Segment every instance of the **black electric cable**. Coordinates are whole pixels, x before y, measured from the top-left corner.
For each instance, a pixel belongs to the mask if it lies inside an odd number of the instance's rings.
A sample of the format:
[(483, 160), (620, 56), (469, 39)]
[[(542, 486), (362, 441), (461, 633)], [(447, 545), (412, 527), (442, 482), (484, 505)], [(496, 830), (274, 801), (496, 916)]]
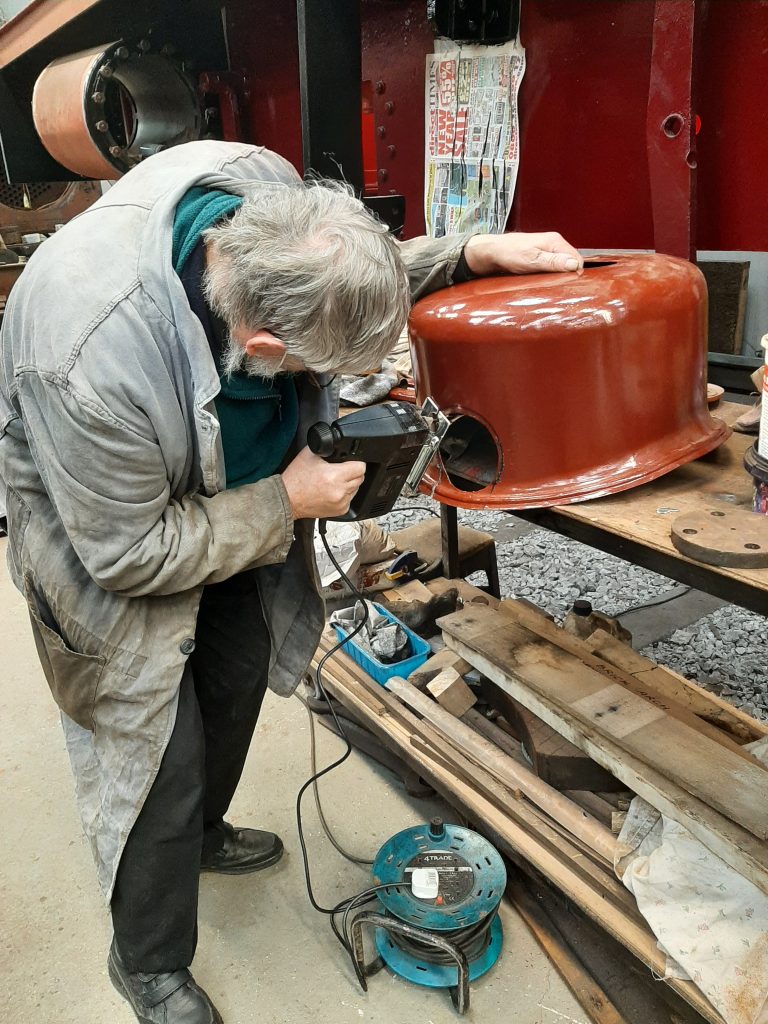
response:
[[(334, 908), (324, 908), (317, 902), (312, 889), (308, 858), (301, 814), (301, 803), (306, 790), (311, 786), (315, 788), (315, 795), (318, 780), (345, 762), (352, 752), (352, 747), (339, 718), (322, 682), (322, 670), (328, 659), (336, 653), (363, 629), (369, 618), (368, 606), (363, 596), (338, 563), (327, 540), (326, 534), (327, 520), (320, 520), (318, 524), (320, 535), (327, 554), (342, 580), (357, 598), (363, 602), (364, 613), (361, 622), (321, 658), (315, 673), (315, 682), (318, 690), (327, 703), (340, 737), (345, 744), (346, 749), (340, 758), (319, 771), (315, 770), (316, 765), (313, 755), (313, 773), (300, 789), (296, 800), (297, 823), (300, 844), (302, 852), (308, 895), (313, 906), (318, 911), (332, 916), (343, 911), (348, 900), (343, 901)], [(321, 819), (329, 839), (340, 853), (354, 863), (371, 865), (373, 861), (349, 855), (333, 838), (324, 820), (322, 808), (318, 806)]]
[(390, 515), (404, 511), (417, 511), (424, 512), (437, 518), (440, 518), (439, 513), (428, 507), (419, 505), (402, 505), (379, 517), (380, 519)]
[(683, 586), (675, 589), (670, 593), (664, 593), (643, 603), (629, 607), (616, 614), (616, 618), (620, 620), (621, 617), (631, 612), (640, 611), (648, 608), (660, 606), (683, 597), (693, 589), (692, 586)]
[[(368, 866), (373, 865), (373, 860), (361, 857), (346, 850), (336, 837), (326, 818), (322, 804), (318, 784), (315, 778), (313, 790), (317, 812), (322, 827), (327, 837), (336, 850), (346, 859), (352, 863)], [(294, 695), (303, 705), (308, 714), (311, 751), (310, 760), (313, 778), (317, 772), (317, 744), (314, 714), (307, 701), (298, 692)]]
[(316, 899), (312, 886), (308, 855), (304, 834), (301, 811), (302, 800), (307, 789), (315, 785), (317, 781), (337, 768), (351, 756), (352, 748), (333, 705), (324, 688), (322, 681), (322, 670), (326, 662), (364, 628), (369, 618), (368, 607), (358, 589), (349, 579), (335, 558), (326, 537), (327, 520), (319, 520), (318, 525), (320, 535), (329, 558), (344, 582), (354, 594), (363, 600), (363, 617), (360, 623), (325, 654), (318, 663), (315, 674), (315, 681), (318, 691), (327, 702), (337, 730), (345, 745), (346, 749), (340, 757), (329, 765), (313, 774), (300, 788), (296, 802), (297, 829), (302, 855), (308, 897), (314, 909), (326, 915), (333, 915), (334, 909), (321, 906)]
[[(318, 780), (345, 762), (352, 752), (352, 747), (322, 682), (322, 670), (327, 660), (336, 653), (363, 629), (369, 618), (368, 607), (363, 596), (338, 563), (326, 538), (327, 520), (320, 520), (318, 524), (319, 532), (327, 554), (343, 581), (358, 598), (363, 601), (364, 614), (360, 623), (322, 657), (316, 668), (315, 681), (318, 690), (327, 702), (335, 724), (346, 748), (341, 757), (319, 771), (314, 770), (312, 775), (299, 790), (296, 803), (297, 827), (301, 849), (308, 897), (315, 910), (329, 916), (332, 930), (349, 957), (362, 989), (367, 989), (364, 973), (356, 961), (349, 936), (349, 914), (375, 899), (377, 892), (383, 889), (398, 888), (408, 883), (399, 883), (373, 886), (341, 901), (335, 907), (325, 908), (318, 903), (312, 888), (308, 854), (304, 835), (301, 811), (302, 799), (308, 788), (316, 785)], [(344, 914), (342, 930), (337, 927), (336, 916)], [(334, 844), (344, 856), (348, 856), (335, 842)]]
[[(465, 954), (469, 962), (476, 960), (484, 953), (491, 941), (491, 927), (499, 912), (499, 904), (493, 912), (475, 924), (460, 929), (440, 932), (440, 935)], [(455, 959), (445, 951), (414, 937), (409, 937), (396, 933), (391, 933), (390, 938), (393, 945), (419, 961), (440, 966), (451, 966), (455, 964)]]
[[(301, 810), (303, 796), (310, 787), (314, 787), (320, 818), (329, 839), (341, 854), (356, 863), (373, 863), (349, 855), (335, 840), (325, 822), (317, 791), (317, 781), (345, 762), (351, 754), (352, 747), (322, 682), (322, 670), (326, 662), (364, 628), (369, 618), (368, 607), (363, 596), (338, 563), (327, 540), (326, 534), (327, 522), (321, 519), (318, 524), (319, 532), (328, 557), (351, 592), (363, 602), (364, 612), (361, 622), (321, 658), (315, 672), (315, 681), (318, 691), (327, 702), (339, 735), (347, 747), (340, 757), (318, 772), (313, 754), (313, 773), (300, 789), (296, 801), (297, 827), (302, 854), (307, 892), (311, 905), (319, 912), (329, 916), (332, 931), (349, 958), (361, 988), (367, 991), (366, 970), (357, 962), (350, 935), (350, 915), (376, 899), (378, 891), (411, 887), (408, 882), (377, 884), (339, 902), (335, 907), (326, 908), (317, 903), (312, 886), (308, 855), (303, 829)], [(450, 940), (472, 959), (484, 951), (490, 940), (490, 927), (498, 911), (498, 906), (493, 914), (476, 925), (450, 932)], [(408, 940), (396, 935), (393, 940), (405, 951), (427, 962), (450, 963), (452, 959), (415, 939)], [(341, 928), (335, 918), (343, 914)]]

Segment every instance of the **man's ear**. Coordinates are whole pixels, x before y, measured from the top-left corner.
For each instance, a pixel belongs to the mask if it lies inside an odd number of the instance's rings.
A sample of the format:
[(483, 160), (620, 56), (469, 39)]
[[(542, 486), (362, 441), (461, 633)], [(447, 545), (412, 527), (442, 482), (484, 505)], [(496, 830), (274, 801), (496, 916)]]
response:
[(243, 346), (248, 356), (260, 358), (279, 362), (285, 356), (286, 348), (284, 343), (269, 332), (261, 330), (256, 332), (244, 331), (233, 332), (236, 340)]

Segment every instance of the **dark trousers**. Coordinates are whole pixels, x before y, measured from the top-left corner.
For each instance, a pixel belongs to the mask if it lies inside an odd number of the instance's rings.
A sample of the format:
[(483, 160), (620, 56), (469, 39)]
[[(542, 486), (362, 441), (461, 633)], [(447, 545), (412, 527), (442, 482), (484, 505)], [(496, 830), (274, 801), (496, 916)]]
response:
[(253, 573), (243, 573), (224, 582), (204, 588), (195, 636), (195, 647), (182, 678), (176, 722), (157, 777), (130, 834), (121, 859), (111, 905), (116, 944), (129, 972), (160, 973), (189, 966), (194, 956), (197, 936), (197, 905), (202, 844), (222, 842), (221, 832), (205, 828), (223, 820), (239, 782), (267, 685), (270, 642)]

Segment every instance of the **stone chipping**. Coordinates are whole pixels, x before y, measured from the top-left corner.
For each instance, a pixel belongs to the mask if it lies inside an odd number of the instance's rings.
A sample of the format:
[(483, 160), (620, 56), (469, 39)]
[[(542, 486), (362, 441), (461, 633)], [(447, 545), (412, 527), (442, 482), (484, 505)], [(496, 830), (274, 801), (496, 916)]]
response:
[(656, 661), (699, 683), (753, 716), (768, 721), (768, 631), (765, 617), (732, 605), (726, 605), (685, 628), (676, 631), (670, 636), (648, 646), (642, 653)]
[[(614, 616), (663, 597), (679, 585), (663, 576), (554, 533), (531, 526), (505, 513), (459, 510), (459, 523), (496, 534), (501, 596), (527, 598), (561, 620), (575, 599), (584, 598), (592, 602), (595, 609)], [(641, 653), (695, 681), (758, 718), (768, 720), (768, 624), (764, 617), (733, 605), (726, 605), (644, 648)], [(439, 513), (439, 504), (425, 497), (403, 499), (392, 513), (378, 521), (391, 532), (423, 520), (426, 509)], [(477, 582), (484, 582), (483, 574), (478, 574)]]

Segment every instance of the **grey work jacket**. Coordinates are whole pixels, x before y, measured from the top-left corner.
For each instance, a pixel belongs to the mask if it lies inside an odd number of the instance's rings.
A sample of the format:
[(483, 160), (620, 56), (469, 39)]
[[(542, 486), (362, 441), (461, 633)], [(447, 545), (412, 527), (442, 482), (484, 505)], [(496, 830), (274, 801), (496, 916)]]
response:
[[(260, 182), (296, 183), (298, 173), (277, 154), (249, 145), (207, 141), (180, 146), (150, 157), (113, 186), (95, 205), (40, 246), (13, 291), (3, 320), (0, 371), (0, 503), (6, 499), (9, 571), (28, 602), (40, 661), (59, 707), (76, 782), (79, 808), (105, 894), (110, 897), (122, 849), (155, 777), (174, 724), (180, 678), (191, 650), (202, 587), (256, 567), (271, 641), (270, 687), (281, 695), (290, 695), (307, 666), (323, 626), (324, 610), (318, 593), (310, 521), (294, 522), (280, 476), (226, 491), (219, 426), (213, 402), (220, 385), (203, 327), (192, 312), (171, 261), (173, 216), (178, 201), (191, 186), (252, 189)], [(401, 252), (411, 274), (413, 296), (449, 284), (465, 238), (404, 243)], [(301, 386), (300, 446), (310, 423), (335, 416), (335, 393), (306, 379)]]

